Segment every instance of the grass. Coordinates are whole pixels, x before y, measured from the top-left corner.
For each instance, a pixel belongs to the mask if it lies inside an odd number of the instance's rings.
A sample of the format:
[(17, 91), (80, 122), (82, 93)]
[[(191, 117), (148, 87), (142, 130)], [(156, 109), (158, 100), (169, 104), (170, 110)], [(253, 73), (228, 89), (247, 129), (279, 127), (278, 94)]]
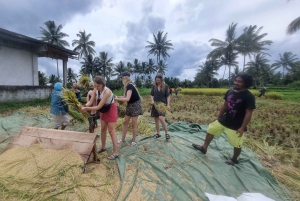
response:
[(37, 99), (32, 101), (26, 102), (4, 102), (0, 104), (0, 113), (10, 112), (24, 107), (28, 107), (32, 106), (34, 107), (39, 106), (43, 106), (50, 105), (50, 98), (48, 99)]
[[(151, 89), (149, 88), (138, 88), (138, 90), (141, 96), (149, 95), (151, 91)], [(115, 90), (113, 91), (114, 95), (119, 96), (123, 96), (124, 90), (122, 89), (118, 89), (120, 90)]]

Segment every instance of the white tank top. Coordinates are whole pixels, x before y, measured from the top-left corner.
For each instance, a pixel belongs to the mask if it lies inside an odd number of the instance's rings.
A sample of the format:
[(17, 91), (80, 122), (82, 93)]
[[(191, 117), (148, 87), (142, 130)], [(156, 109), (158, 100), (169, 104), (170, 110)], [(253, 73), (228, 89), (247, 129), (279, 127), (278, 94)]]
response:
[[(110, 96), (105, 103), (105, 104), (109, 105), (108, 104), (114, 103), (114, 99), (112, 102), (113, 96), (113, 94), (112, 91)], [(101, 92), (97, 91), (98, 92), (98, 99), (100, 99), (100, 101), (103, 97), (104, 93), (106, 89), (110, 89), (108, 88), (106, 86), (100, 95), (99, 94)]]

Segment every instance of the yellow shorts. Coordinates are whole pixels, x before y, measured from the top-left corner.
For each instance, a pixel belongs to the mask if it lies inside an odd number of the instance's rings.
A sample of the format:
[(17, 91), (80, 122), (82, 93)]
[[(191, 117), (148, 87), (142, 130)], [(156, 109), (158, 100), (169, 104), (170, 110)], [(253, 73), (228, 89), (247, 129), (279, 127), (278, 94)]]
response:
[(242, 148), (241, 147), (243, 143), (244, 135), (240, 137), (239, 138), (239, 133), (235, 130), (230, 129), (226, 127), (221, 124), (220, 124), (218, 120), (217, 120), (210, 124), (209, 125), (209, 129), (208, 127), (207, 133), (211, 134), (215, 136), (219, 136), (223, 133), (221, 132), (225, 132), (228, 140), (231, 146), (238, 148)]

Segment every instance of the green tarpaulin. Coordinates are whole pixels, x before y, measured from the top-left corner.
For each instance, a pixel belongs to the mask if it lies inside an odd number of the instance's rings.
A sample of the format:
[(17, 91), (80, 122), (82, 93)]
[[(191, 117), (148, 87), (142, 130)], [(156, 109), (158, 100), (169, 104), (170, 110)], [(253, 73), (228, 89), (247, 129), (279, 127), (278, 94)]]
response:
[[(159, 139), (148, 138), (140, 135), (136, 146), (131, 147), (129, 137), (127, 136), (128, 141), (119, 148), (120, 157), (117, 160), (121, 182), (121, 186), (116, 186), (117, 200), (178, 200), (182, 201), (193, 200), (208, 200), (204, 194), (205, 192), (213, 194), (237, 197), (243, 193), (248, 192), (258, 192), (277, 201), (284, 200), (289, 200), (284, 190), (280, 188), (274, 178), (263, 166), (250, 149), (243, 148), (240, 159), (240, 163), (234, 167), (224, 164), (231, 157), (233, 149), (228, 143), (224, 134), (219, 138), (215, 138), (212, 142), (206, 155), (193, 148), (192, 143), (202, 144), (205, 137), (207, 126), (195, 124), (190, 124), (183, 122), (176, 122), (168, 125), (169, 132), (171, 136), (170, 140), (166, 141), (163, 134)], [(10, 116), (0, 118), (0, 135), (1, 139), (14, 136), (19, 133), (24, 125), (47, 128), (52, 128), (53, 126), (51, 115), (41, 114), (42, 115), (29, 116), (22, 112), (17, 112)], [(66, 127), (69, 130), (85, 131), (86, 129), (82, 125)], [(113, 148), (110, 141), (107, 146), (109, 151)], [(7, 143), (0, 143), (0, 149), (1, 151)]]
[[(132, 147), (126, 145), (119, 150), (121, 157), (117, 160), (121, 179), (123, 184), (118, 191), (122, 192), (125, 185), (127, 193), (122, 193), (118, 200), (125, 200), (137, 188), (142, 188), (142, 193), (145, 200), (208, 200), (203, 193), (207, 192), (213, 194), (224, 195), (236, 197), (245, 192), (258, 192), (275, 200), (289, 200), (286, 194), (278, 185), (274, 178), (263, 166), (251, 150), (244, 148), (241, 155), (239, 164), (233, 167), (225, 164), (225, 161), (231, 158), (233, 149), (228, 143), (224, 134), (220, 137), (213, 140), (206, 155), (205, 155), (191, 147), (192, 143), (202, 144), (205, 138), (207, 126), (194, 124), (190, 124), (183, 122), (178, 122), (167, 125), (171, 136), (170, 140), (166, 141), (163, 134), (159, 139), (147, 138), (141, 138), (136, 146)], [(131, 173), (127, 174), (128, 170)]]

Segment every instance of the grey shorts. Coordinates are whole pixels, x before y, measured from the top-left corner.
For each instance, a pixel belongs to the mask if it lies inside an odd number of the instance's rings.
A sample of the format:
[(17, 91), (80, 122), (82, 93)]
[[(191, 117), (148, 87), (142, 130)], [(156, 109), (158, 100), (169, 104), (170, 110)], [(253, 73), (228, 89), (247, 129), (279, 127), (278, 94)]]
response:
[(52, 114), (53, 119), (54, 123), (54, 128), (56, 129), (64, 125), (65, 126), (69, 124), (70, 122), (69, 117), (66, 115), (56, 115)]

